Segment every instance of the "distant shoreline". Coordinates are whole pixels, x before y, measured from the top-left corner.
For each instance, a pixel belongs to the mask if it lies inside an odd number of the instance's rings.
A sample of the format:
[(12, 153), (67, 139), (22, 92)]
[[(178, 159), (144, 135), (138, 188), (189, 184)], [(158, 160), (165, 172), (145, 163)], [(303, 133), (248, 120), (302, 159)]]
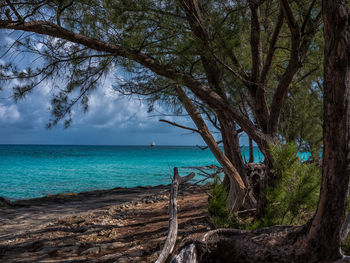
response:
[[(77, 147), (81, 146), (94, 147), (150, 147), (150, 144), (140, 145), (106, 145), (82, 144), (19, 144), (5, 144), (1, 143), (0, 146), (72, 146)], [(156, 148), (157, 147), (204, 147), (207, 145), (167, 145), (158, 144), (154, 147)], [(250, 147), (247, 145), (242, 145), (239, 147)], [(258, 148), (257, 146), (253, 146), (253, 148)]]

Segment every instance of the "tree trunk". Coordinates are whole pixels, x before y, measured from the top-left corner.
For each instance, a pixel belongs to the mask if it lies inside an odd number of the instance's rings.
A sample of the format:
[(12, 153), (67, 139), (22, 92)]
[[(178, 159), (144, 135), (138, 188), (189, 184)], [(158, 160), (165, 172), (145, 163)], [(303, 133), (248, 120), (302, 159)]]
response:
[[(237, 170), (245, 184), (246, 188), (247, 188), (244, 200), (243, 201), (243, 207), (246, 209), (256, 208), (256, 200), (253, 194), (253, 189), (249, 182), (247, 175), (247, 170), (244, 164), (240, 147), (238, 133), (237, 133), (234, 121), (222, 112), (218, 114), (218, 118), (220, 123), (221, 129), (221, 133), (224, 149), (225, 154), (226, 156)], [(225, 179), (224, 177), (223, 185), (230, 189), (230, 183), (229, 175), (225, 174)], [(230, 199), (228, 203), (231, 203)]]
[(325, 61), (324, 66), (324, 118), (323, 141), (324, 145), (323, 154), (323, 169), (321, 191), (319, 202), (316, 214), (313, 219), (307, 239), (311, 246), (317, 248), (317, 253), (313, 256), (324, 260), (331, 260), (341, 256), (340, 252), (341, 236), (341, 229), (344, 222), (345, 214), (347, 206), (347, 194), (349, 182), (350, 168), (350, 140), (349, 136), (350, 128), (350, 73), (349, 69), (350, 49), (349, 11), (347, 5), (347, 1), (335, 0), (324, 0), (322, 8), (323, 12), (325, 46), (324, 57)]
[(249, 163), (253, 163), (254, 162), (254, 158), (253, 145), (253, 141), (251, 137), (249, 137)]
[(324, 59), (324, 125), (323, 129), (324, 137), (323, 163), (321, 191), (316, 214), (310, 222), (302, 227), (284, 227), (276, 226), (255, 231), (223, 230), (216, 230), (208, 233), (200, 240), (191, 244), (194, 248), (192, 250), (192, 261), (183, 258), (181, 252), (172, 262), (242, 262), (246, 263), (261, 262), (290, 262), (307, 263), (350, 262), (349, 258), (343, 256), (340, 250), (341, 238), (341, 230), (344, 222), (347, 205), (347, 194), (349, 182), (350, 170), (350, 75), (349, 67), (350, 51), (350, 34), (348, 1), (338, 0), (323, 0), (322, 11), (323, 15), (325, 44)]
[(221, 135), (225, 154), (227, 157), (232, 163), (236, 168), (238, 172), (241, 176), (243, 180), (246, 174), (246, 171), (243, 160), (239, 143), (239, 138), (236, 129), (234, 121), (230, 118), (226, 117), (225, 114), (221, 113), (218, 116), (221, 128)]
[(216, 142), (203, 119), (200, 114), (195, 107), (184, 91), (180, 87), (176, 87), (176, 91), (181, 102), (195, 124), (199, 132), (203, 139), (206, 143), (213, 154), (223, 168), (225, 174), (229, 175), (230, 183), (230, 187), (228, 195), (228, 199), (229, 205), (231, 212), (236, 212), (242, 206), (244, 198), (246, 192), (246, 188), (244, 183), (237, 170), (230, 161), (224, 154)]

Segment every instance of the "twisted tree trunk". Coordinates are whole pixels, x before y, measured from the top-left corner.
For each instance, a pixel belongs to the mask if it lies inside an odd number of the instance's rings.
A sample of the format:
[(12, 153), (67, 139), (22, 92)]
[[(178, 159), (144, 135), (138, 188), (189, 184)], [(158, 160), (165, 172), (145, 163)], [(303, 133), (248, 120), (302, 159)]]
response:
[(206, 143), (213, 154), (223, 168), (225, 174), (229, 176), (230, 182), (230, 187), (228, 197), (229, 206), (232, 212), (236, 212), (242, 206), (244, 198), (246, 192), (246, 188), (244, 183), (242, 179), (237, 170), (230, 161), (225, 155), (222, 151), (213, 137), (206, 124), (198, 111), (186, 94), (180, 87), (177, 87), (176, 90), (180, 100), (186, 110), (195, 124), (201, 136)]
[[(238, 133), (236, 130), (236, 126), (233, 120), (221, 112), (218, 116), (221, 128), (221, 133), (224, 149), (225, 156), (226, 156), (237, 170), (243, 181), (247, 189), (245, 195), (242, 206), (246, 209), (256, 208), (257, 203), (255, 198), (253, 194), (253, 190), (251, 185), (249, 184), (249, 180), (247, 176), (247, 170), (244, 164), (240, 147)], [(230, 187), (230, 180), (229, 175), (225, 174), (223, 184), (229, 191)]]

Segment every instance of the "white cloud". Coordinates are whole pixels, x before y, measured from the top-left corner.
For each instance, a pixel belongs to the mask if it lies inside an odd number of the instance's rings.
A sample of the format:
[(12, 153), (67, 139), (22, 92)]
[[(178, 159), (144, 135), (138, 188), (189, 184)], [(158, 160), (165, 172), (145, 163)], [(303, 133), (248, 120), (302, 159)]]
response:
[(35, 44), (35, 49), (39, 51), (41, 50), (44, 45), (45, 44), (39, 42)]
[(4, 37), (4, 41), (5, 41), (7, 45), (12, 45), (12, 44), (14, 41), (14, 39), (7, 35), (7, 36)]
[(19, 111), (18, 110), (17, 105), (11, 104), (13, 105), (6, 105), (0, 104), (0, 122), (5, 123), (14, 123), (20, 119), (21, 115)]

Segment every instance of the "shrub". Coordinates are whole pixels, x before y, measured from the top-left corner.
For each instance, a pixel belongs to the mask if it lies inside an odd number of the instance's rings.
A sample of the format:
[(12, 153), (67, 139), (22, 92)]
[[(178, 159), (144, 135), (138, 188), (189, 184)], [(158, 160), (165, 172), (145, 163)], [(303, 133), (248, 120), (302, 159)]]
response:
[(237, 227), (237, 225), (233, 215), (232, 216), (230, 212), (227, 203), (227, 196), (228, 194), (226, 189), (222, 186), (216, 178), (211, 185), (211, 193), (208, 201), (209, 205), (208, 209), (211, 223), (214, 228), (229, 227)]
[(282, 225), (301, 224), (306, 222), (312, 215), (316, 207), (319, 193), (321, 173), (321, 168), (313, 164), (305, 164), (299, 159), (298, 155), (297, 145), (288, 142), (287, 144), (269, 147), (274, 160), (275, 176), (274, 186), (267, 189), (267, 207), (265, 217), (260, 221), (255, 223), (255, 227), (262, 227), (274, 225)]

